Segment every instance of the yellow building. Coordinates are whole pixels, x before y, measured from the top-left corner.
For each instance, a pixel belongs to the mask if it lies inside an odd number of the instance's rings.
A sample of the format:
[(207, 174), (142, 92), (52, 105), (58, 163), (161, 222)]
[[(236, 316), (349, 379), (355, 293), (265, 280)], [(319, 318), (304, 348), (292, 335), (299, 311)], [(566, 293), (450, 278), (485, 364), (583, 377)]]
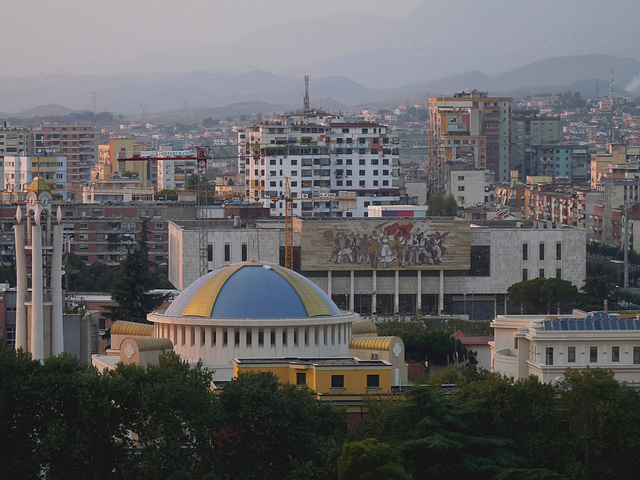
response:
[(607, 154), (593, 154), (591, 157), (590, 168), (591, 188), (596, 190), (601, 181), (602, 173), (611, 165), (621, 165), (628, 164), (627, 155), (627, 146), (622, 144), (610, 144)]
[(335, 404), (346, 408), (349, 413), (363, 413), (364, 396), (386, 396), (393, 395), (391, 381), (391, 364), (383, 360), (361, 360), (357, 358), (346, 357), (309, 359), (303, 358), (268, 358), (234, 359), (234, 377), (243, 372), (272, 372), (281, 382), (308, 387), (314, 391), (317, 399), (324, 401), (330, 401)]

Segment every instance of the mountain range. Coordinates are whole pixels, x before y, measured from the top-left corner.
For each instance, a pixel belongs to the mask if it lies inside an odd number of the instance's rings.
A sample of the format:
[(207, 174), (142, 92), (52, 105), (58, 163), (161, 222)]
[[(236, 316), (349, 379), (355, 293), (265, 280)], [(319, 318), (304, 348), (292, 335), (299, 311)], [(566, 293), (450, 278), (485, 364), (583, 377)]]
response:
[[(145, 112), (150, 120), (155, 117), (169, 119), (177, 115), (197, 117), (292, 111), (301, 108), (304, 91), (303, 78), (269, 73), (263, 69), (236, 74), (216, 72), (167, 73), (100, 76), (47, 75), (36, 77), (0, 77), (0, 118), (44, 116), (57, 109), (51, 105), (60, 105), (61, 115), (68, 110), (93, 111), (106, 111), (138, 118)], [(544, 93), (579, 92), (585, 97), (608, 96), (613, 71), (615, 82), (614, 95), (640, 93), (640, 62), (634, 59), (598, 54), (558, 57), (536, 62), (493, 76), (475, 70), (422, 82), (401, 84), (396, 87), (370, 88), (342, 75), (310, 77), (310, 94), (312, 106), (335, 110), (369, 107), (388, 107), (407, 102), (425, 103), (430, 96), (449, 95), (459, 91), (476, 89), (487, 91), (492, 95), (519, 97)]]

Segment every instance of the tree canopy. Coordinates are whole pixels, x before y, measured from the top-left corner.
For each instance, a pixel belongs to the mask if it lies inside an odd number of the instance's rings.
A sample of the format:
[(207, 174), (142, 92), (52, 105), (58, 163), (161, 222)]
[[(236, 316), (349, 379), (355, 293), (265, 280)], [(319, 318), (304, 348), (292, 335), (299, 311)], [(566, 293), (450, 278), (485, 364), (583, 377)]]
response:
[(454, 216), (458, 214), (458, 206), (452, 194), (450, 194), (446, 197), (438, 194), (434, 194), (429, 197), (427, 215), (430, 216)]
[(533, 279), (513, 284), (507, 289), (507, 293), (511, 301), (521, 304), (523, 313), (544, 314), (559, 312), (563, 303), (567, 304), (573, 302), (578, 294), (577, 288), (569, 281), (564, 280), (560, 278), (549, 278), (539, 277)]

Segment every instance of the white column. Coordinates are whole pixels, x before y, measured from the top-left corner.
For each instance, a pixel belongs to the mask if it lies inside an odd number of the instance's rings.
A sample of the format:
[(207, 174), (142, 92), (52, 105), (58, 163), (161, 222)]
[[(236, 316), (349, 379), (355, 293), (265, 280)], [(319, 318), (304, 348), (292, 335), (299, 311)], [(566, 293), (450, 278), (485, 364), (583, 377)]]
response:
[(44, 324), (43, 305), (44, 301), (43, 294), (43, 273), (42, 240), (42, 229), (39, 225), (35, 225), (32, 229), (32, 301), (31, 344), (31, 352), (34, 359), (40, 360), (44, 360)]
[(350, 293), (349, 306), (349, 310), (354, 311), (355, 307), (355, 277), (354, 272), (352, 269), (350, 272)]
[(16, 317), (16, 349), (21, 348), (26, 351), (28, 351), (27, 323), (25, 302), (28, 282), (27, 278), (25, 244), (25, 236), (24, 225), (14, 225), (17, 275)]
[(371, 311), (372, 315), (377, 313), (377, 271), (373, 269), (372, 277), (372, 281), (373, 293), (371, 299)]
[(399, 270), (395, 271), (394, 293), (394, 314), (398, 315), (399, 311)]
[(53, 246), (51, 276), (52, 310), (52, 355), (56, 356), (64, 351), (63, 313), (62, 273), (62, 254), (63, 232), (62, 224), (53, 226)]
[(439, 287), (439, 297), (438, 301), (439, 303), (438, 310), (438, 314), (442, 314), (442, 313), (444, 309), (444, 270), (440, 270)]
[(327, 293), (330, 298), (331, 298), (332, 294), (332, 271), (328, 269), (327, 274), (328, 274), (327, 279)]
[(422, 296), (422, 271), (418, 269), (417, 274), (417, 299), (416, 308), (420, 310), (422, 309), (421, 294)]

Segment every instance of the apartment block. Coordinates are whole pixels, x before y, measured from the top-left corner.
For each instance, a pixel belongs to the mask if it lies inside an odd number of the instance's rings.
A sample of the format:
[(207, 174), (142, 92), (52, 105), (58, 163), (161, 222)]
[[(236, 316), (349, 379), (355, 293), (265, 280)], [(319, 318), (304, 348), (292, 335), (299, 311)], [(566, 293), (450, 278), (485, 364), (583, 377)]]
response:
[(79, 186), (90, 179), (92, 167), (98, 161), (98, 147), (96, 139), (97, 132), (93, 126), (73, 124), (44, 123), (34, 131), (36, 152), (40, 149), (48, 154), (67, 157), (67, 189), (72, 190), (74, 186)]
[(460, 92), (451, 97), (437, 97), (429, 99), (429, 183), (430, 193), (444, 194), (445, 190), (445, 164), (450, 161), (467, 162), (480, 169), (489, 169), (495, 181), (504, 182), (509, 180), (509, 170), (510, 138), (509, 123), (511, 111), (511, 97), (488, 97), (487, 93), (474, 90), (470, 92)]
[(401, 185), (399, 158), (399, 142), (397, 136), (389, 132), (386, 125), (368, 122), (346, 122), (340, 117), (323, 114), (302, 114), (281, 117), (276, 121), (254, 125), (239, 133), (239, 173), (245, 176), (246, 198), (270, 206), (272, 214), (282, 216), (285, 212), (284, 196), (288, 179), (293, 199), (293, 210), (295, 215), (305, 217), (334, 217), (365, 216), (369, 205), (396, 204), (400, 201)]
[(521, 110), (512, 110), (510, 131), (511, 135), (511, 169), (519, 171), (520, 178), (524, 178), (527, 176), (538, 175), (536, 165), (533, 154), (532, 146), (537, 145), (550, 145), (558, 143), (561, 138), (560, 117), (539, 117), (539, 109), (523, 109)]

